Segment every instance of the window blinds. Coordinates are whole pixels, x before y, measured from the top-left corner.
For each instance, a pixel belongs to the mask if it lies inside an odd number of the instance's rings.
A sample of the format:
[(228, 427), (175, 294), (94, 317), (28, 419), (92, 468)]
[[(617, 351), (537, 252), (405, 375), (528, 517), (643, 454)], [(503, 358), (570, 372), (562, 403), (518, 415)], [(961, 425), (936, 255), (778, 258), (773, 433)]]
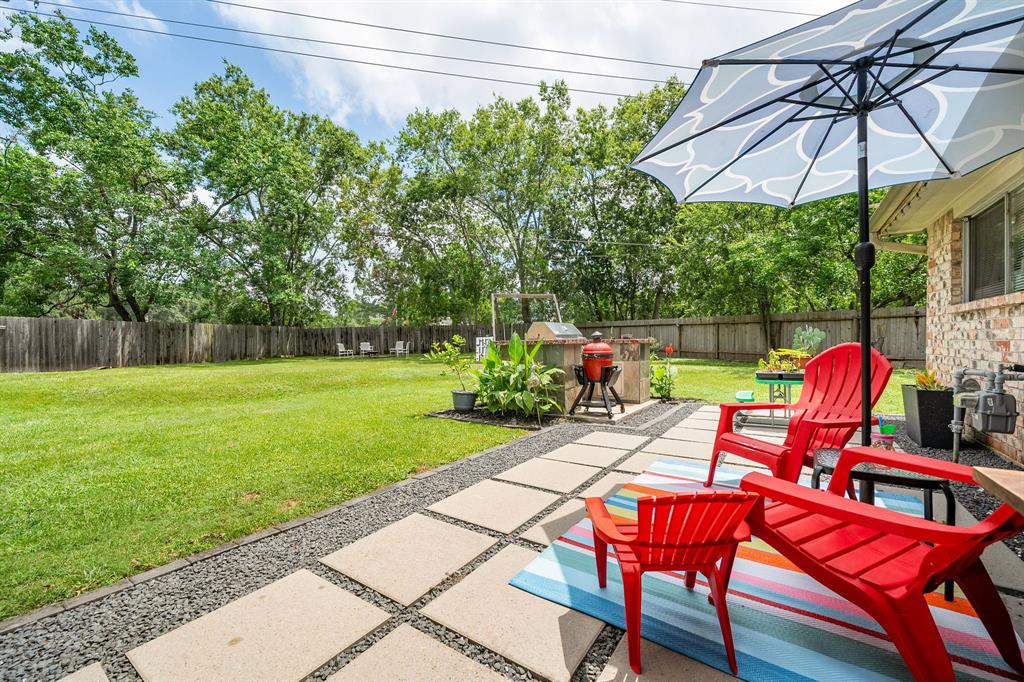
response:
[(970, 299), (974, 300), (1003, 294), (1005, 274), (1004, 246), (1005, 238), (1005, 205), (1002, 199), (996, 204), (970, 219)]

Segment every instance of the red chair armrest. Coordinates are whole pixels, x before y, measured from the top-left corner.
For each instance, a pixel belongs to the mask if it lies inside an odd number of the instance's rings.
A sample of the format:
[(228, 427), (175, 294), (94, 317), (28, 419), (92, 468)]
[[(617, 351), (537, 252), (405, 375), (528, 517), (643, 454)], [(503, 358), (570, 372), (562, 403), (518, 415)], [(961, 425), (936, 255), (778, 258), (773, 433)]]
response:
[(591, 519), (594, 533), (606, 542), (627, 544), (635, 540), (635, 536), (628, 536), (620, 532), (607, 511), (603, 499), (599, 497), (592, 497), (585, 500), (588, 515)]
[(800, 485), (758, 473), (749, 473), (741, 480), (740, 487), (746, 491), (756, 492), (772, 500), (786, 503), (807, 511), (883, 532), (920, 541), (942, 544), (954, 543), (973, 537), (975, 532), (968, 528), (951, 527), (838, 496), (829, 492), (807, 488)]
[(971, 468), (967, 466), (906, 453), (861, 446), (843, 449), (828, 488), (830, 492), (840, 495), (844, 493), (852, 468), (860, 463), (871, 463), (907, 471), (938, 477), (976, 486)]

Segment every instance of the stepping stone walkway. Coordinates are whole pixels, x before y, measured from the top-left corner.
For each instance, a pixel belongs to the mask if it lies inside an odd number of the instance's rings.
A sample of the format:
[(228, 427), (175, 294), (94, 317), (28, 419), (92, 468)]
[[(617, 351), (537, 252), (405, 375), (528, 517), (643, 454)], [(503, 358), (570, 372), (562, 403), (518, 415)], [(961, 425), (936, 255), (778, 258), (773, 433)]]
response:
[[(246, 682), (302, 680), (345, 653), (327, 682), (498, 682), (507, 678), (461, 650), (460, 637), (486, 649), (482, 658), (506, 662), (552, 682), (569, 682), (606, 626), (603, 622), (511, 586), (508, 581), (537, 556), (536, 546), (547, 546), (586, 516), (584, 497), (609, 497), (653, 462), (678, 452), (694, 458), (679, 461), (700, 462), (710, 444), (691, 434), (714, 433), (714, 420), (689, 421), (671, 430), (683, 440), (597, 430), (468, 487), (319, 558), (321, 576), (303, 568), (126, 652), (128, 659), (145, 682), (233, 681)], [(645, 679), (719, 679), (720, 673), (687, 658), (644, 641)], [(636, 679), (628, 667), (624, 637), (598, 678), (605, 681)], [(102, 664), (95, 662), (64, 678), (68, 682), (109, 682)], [(343, 588), (345, 577), (374, 590), (376, 599), (393, 602), (388, 612)], [(338, 584), (322, 577), (337, 574)], [(398, 624), (391, 617), (406, 614)]]

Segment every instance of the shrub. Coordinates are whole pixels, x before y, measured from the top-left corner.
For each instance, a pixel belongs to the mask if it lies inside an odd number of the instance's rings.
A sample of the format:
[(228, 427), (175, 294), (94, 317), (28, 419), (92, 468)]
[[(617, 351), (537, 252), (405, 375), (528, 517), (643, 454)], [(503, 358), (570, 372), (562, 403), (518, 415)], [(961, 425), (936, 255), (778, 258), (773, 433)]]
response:
[(450, 341), (436, 342), (432, 345), (431, 352), (425, 356), (429, 359), (443, 364), (442, 375), (452, 374), (458, 378), (463, 391), (468, 391), (464, 378), (471, 370), (471, 361), (466, 357), (462, 355), (462, 349), (465, 344), (465, 339), (459, 335), (454, 335)]
[(675, 381), (675, 369), (667, 358), (666, 360), (651, 365), (651, 391), (657, 397), (664, 400), (671, 399)]
[(536, 416), (539, 424), (542, 415), (561, 408), (551, 394), (557, 385), (555, 377), (563, 372), (559, 368), (542, 366), (535, 359), (542, 344), (538, 343), (531, 349), (525, 345), (518, 334), (513, 334), (508, 345), (508, 360), (502, 358), (496, 345), (492, 342), (484, 359), (482, 369), (476, 372), (478, 383), (478, 401), (491, 413), (514, 413), (526, 416)]

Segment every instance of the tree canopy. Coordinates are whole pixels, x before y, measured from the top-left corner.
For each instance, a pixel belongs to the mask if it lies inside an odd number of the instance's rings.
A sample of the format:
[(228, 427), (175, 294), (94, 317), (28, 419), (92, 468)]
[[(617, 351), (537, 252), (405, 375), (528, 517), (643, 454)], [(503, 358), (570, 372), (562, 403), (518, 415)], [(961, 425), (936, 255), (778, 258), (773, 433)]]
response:
[[(513, 101), (500, 96), (465, 116), (454, 110), (412, 112), (392, 140), (370, 144), (329, 118), (284, 109), (238, 67), (229, 63), (172, 106), (173, 125), (163, 131), (124, 81), (141, 76), (132, 55), (101, 30), (81, 32), (66, 20), (13, 15), (1, 33), (0, 72), (0, 315), (52, 315), (145, 321), (153, 319), (299, 325), (488, 320), (491, 291), (556, 292), (573, 320), (598, 320), (722, 314), (759, 314), (854, 307), (856, 300), (856, 201), (847, 195), (787, 210), (753, 204), (677, 204), (665, 187), (627, 167), (686, 93), (682, 83), (674, 79), (607, 107), (573, 108), (563, 82), (542, 86), (536, 96)], [(927, 269), (923, 255), (882, 252), (874, 272), (875, 306), (921, 304)], [(506, 319), (548, 316), (524, 300), (507, 304)]]

